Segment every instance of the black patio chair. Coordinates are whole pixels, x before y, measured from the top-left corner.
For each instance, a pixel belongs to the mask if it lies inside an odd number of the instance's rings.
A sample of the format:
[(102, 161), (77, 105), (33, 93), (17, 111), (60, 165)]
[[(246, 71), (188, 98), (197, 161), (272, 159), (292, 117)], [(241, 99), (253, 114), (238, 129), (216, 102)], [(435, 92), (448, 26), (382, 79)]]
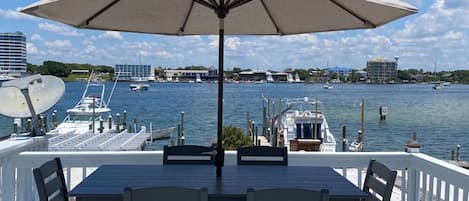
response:
[(59, 158), (55, 158), (52, 160), (48, 161), (42, 165), (38, 168), (33, 168), (33, 173), (39, 196), (40, 201), (68, 201), (68, 193), (65, 181), (64, 176), (63, 170), (61, 162)]
[[(367, 192), (369, 195), (366, 201), (391, 201), (392, 189), (393, 189), (397, 173), (397, 172), (390, 169), (383, 164), (374, 160), (370, 160), (365, 179), (363, 187), (363, 191)], [(380, 199), (373, 194), (377, 194), (383, 199)]]
[(256, 190), (249, 188), (247, 194), (247, 201), (287, 201), (285, 200), (292, 201), (329, 201), (329, 191), (326, 189), (322, 189), (319, 191), (308, 190), (304, 189), (288, 188), (280, 188), (270, 189)]
[(124, 197), (123, 201), (147, 201), (151, 200), (166, 201), (208, 201), (208, 195), (207, 188), (195, 189), (186, 188), (178, 187), (149, 187), (145, 188), (124, 188)]
[(237, 164), (240, 165), (288, 165), (288, 156), (286, 147), (280, 148), (281, 147), (259, 146), (254, 146), (250, 147), (242, 147), (238, 148), (237, 153)]
[(195, 145), (181, 145), (177, 146), (164, 146), (163, 157), (163, 164), (199, 164), (214, 165), (216, 152), (214, 147), (210, 147)]

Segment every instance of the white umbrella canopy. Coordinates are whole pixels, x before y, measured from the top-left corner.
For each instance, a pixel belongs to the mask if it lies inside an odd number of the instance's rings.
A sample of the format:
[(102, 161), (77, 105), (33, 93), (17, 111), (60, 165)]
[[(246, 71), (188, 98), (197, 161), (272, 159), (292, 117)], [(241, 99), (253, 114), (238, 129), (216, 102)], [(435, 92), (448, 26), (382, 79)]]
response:
[(218, 101), (216, 170), (216, 176), (221, 177), (224, 160), (222, 131), (223, 121), (223, 91), (224, 69), (223, 55), (224, 35), (284, 35), (330, 31), (356, 29), (374, 28), (400, 18), (417, 12), (416, 8), (398, 0), (42, 0), (23, 9), (21, 11), (28, 14), (60, 22), (79, 28), (171, 35), (219, 35)]
[[(340, 30), (368, 28), (374, 28), (394, 20), (417, 12), (416, 8), (408, 4), (395, 0), (258, 0), (244, 1), (234, 0), (230, 1), (226, 0), (225, 4), (239, 2), (238, 6), (234, 4), (225, 18), (224, 33), (230, 35), (283, 35)], [(24, 8), (21, 12), (64, 23), (79, 28), (160, 34), (169, 35), (219, 35), (219, 18), (210, 7), (193, 0), (44, 0)], [(213, 5), (211, 0), (205, 0), (207, 5)]]

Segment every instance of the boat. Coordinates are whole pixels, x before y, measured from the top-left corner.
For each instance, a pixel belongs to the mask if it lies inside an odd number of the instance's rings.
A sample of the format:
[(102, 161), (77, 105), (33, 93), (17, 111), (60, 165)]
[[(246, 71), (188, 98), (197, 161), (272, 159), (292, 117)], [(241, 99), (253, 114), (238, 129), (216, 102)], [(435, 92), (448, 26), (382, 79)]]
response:
[(307, 151), (336, 152), (336, 141), (334, 136), (330, 130), (325, 116), (320, 107), (320, 102), (316, 99), (311, 99), (307, 97), (302, 98), (292, 99), (285, 99), (287, 110), (282, 118), (283, 132), (285, 140), (285, 144), (290, 151), (298, 151), (302, 150)]
[(295, 83), (301, 83), (302, 82), (300, 78), (298, 73), (296, 73), (295, 76)]
[(202, 83), (202, 81), (200, 75), (201, 74), (196, 74), (196, 78), (195, 82), (198, 83)]
[(432, 88), (435, 90), (440, 90), (442, 87), (440, 83), (435, 83)]
[(287, 82), (290, 83), (294, 83), (294, 81), (293, 77), (291, 73), (288, 73), (287, 78)]
[(333, 87), (333, 85), (328, 82), (327, 81), (325, 85), (323, 85), (324, 90), (325, 89), (332, 89)]
[(77, 134), (89, 132), (91, 130), (98, 130), (100, 121), (104, 121), (107, 122), (106, 118), (110, 115), (111, 110), (108, 106), (112, 92), (109, 94), (109, 98), (107, 104), (104, 100), (105, 86), (103, 82), (92, 82), (93, 78), (93, 73), (91, 73), (90, 77), (87, 82), (86, 86), (81, 98), (78, 102), (73, 108), (66, 110), (67, 115), (64, 119), (55, 129), (51, 130), (48, 134), (56, 134), (75, 133)]
[(142, 83), (134, 82), (136, 83), (131, 83), (129, 86), (131, 91), (144, 91), (148, 90), (149, 86), (150, 85), (146, 83)]
[(5, 73), (1, 73), (0, 76), (0, 82), (2, 82), (12, 80), (16, 78), (14, 77), (13, 77)]
[[(438, 81), (436, 80), (434, 80), (432, 84), (433, 84), (432, 88), (435, 90), (440, 90), (442, 87), (441, 83), (442, 83), (439, 79)], [(437, 65), (435, 61), (434, 68), (434, 78), (436, 79), (437, 77), (437, 73), (436, 71)]]

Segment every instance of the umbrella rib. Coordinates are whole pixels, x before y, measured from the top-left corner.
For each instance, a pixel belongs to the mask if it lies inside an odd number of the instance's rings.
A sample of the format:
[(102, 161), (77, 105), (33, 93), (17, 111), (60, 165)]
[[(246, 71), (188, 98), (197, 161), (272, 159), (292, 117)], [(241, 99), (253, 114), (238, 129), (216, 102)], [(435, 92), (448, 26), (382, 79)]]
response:
[(227, 7), (228, 9), (232, 9), (242, 5), (251, 1), (253, 0), (237, 0), (233, 1), (230, 5), (228, 1), (227, 4), (228, 6)]
[(203, 6), (207, 7), (211, 9), (216, 10), (217, 8), (216, 6), (209, 3), (204, 0), (193, 0)]
[(261, 0), (262, 5), (265, 10), (266, 13), (268, 14), (269, 18), (276, 29), (276, 30), (279, 35), (283, 35), (283, 32), (282, 32), (273, 18), (271, 14), (267, 8), (265, 4), (264, 0)]
[(180, 29), (179, 31), (180, 31), (179, 35), (185, 31), (185, 28), (189, 17), (192, 11), (194, 4), (194, 0), (193, 2), (192, 0), (191, 5), (184, 20), (183, 24)]
[(372, 28), (376, 28), (378, 26), (369, 21), (363, 18), (349, 9), (344, 6), (336, 1), (337, 0), (329, 0), (333, 3), (340, 8), (347, 12), (351, 15), (363, 22), (365, 25), (370, 24)]
[(218, 9), (219, 5), (215, 0), (214, 0), (209, 0), (213, 6), (217, 7)]
[(115, 0), (113, 1), (104, 7), (96, 13), (86, 20), (85, 21), (80, 23), (79, 25), (78, 23), (78, 27), (80, 27), (80, 28), (86, 25), (89, 25), (90, 21), (94, 20), (97, 17), (107, 10), (111, 7), (115, 5), (116, 3), (120, 1), (121, 0)]

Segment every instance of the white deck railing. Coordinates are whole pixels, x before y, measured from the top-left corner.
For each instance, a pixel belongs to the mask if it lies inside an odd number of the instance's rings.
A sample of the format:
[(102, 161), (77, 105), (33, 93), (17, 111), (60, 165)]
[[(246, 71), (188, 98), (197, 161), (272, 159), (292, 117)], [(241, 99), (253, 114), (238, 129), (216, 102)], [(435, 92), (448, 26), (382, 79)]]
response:
[[(370, 159), (375, 159), (398, 171), (399, 178), (394, 189), (393, 200), (410, 201), (432, 201), (436, 200), (455, 201), (468, 201), (469, 183), (469, 170), (464, 169), (421, 153), (390, 152), (334, 153), (292, 152), (289, 155), (289, 165), (306, 166), (328, 166), (333, 167), (355, 184), (361, 186), (366, 168)], [(73, 187), (89, 174), (97, 167), (104, 164), (162, 164), (163, 151), (119, 151), (117, 152), (31, 152), (11, 153), (7, 156), (1, 156), (1, 201), (30, 201), (37, 200), (37, 194), (32, 176), (32, 168), (37, 167), (46, 161), (56, 157), (60, 157), (64, 167), (68, 187)], [(236, 165), (236, 151), (225, 151), (225, 165)]]

